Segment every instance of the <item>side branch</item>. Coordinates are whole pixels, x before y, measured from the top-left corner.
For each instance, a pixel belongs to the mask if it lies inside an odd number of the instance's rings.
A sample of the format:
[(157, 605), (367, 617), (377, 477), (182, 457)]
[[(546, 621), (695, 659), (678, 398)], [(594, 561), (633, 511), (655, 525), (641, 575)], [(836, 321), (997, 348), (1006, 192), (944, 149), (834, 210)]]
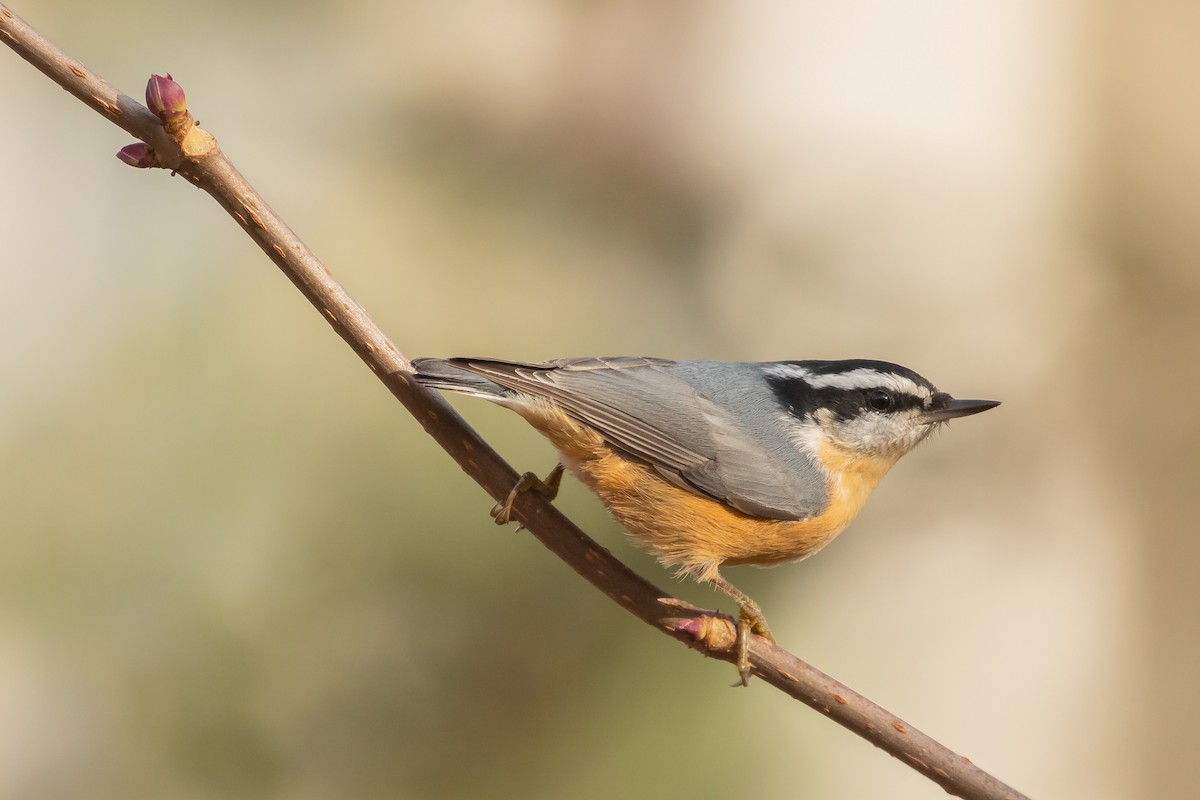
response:
[[(438, 395), (412, 382), (409, 362), (299, 238), (244, 179), (218, 147), (202, 157), (186, 157), (150, 111), (68, 57), (0, 4), (0, 39), (30, 63), (90, 107), (153, 148), (158, 164), (170, 166), (192, 183), (209, 193), (239, 224), (448, 454), (497, 501), (503, 500), (518, 479), (517, 473)], [(1021, 800), (1024, 796), (878, 706), (779, 647), (752, 636), (751, 661), (756, 675), (903, 761), (956, 796), (978, 800)], [(619, 605), (649, 624), (709, 656), (732, 662), (735, 658), (733, 621), (678, 601), (634, 573), (535, 493), (524, 493), (513, 504), (517, 516), (541, 543)]]

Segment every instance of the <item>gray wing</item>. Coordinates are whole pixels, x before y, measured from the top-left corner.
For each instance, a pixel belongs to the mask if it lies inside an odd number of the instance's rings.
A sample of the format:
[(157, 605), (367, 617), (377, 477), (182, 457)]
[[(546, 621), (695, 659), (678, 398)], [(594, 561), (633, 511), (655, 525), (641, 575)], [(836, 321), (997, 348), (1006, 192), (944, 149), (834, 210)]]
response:
[[(448, 363), (512, 390), (553, 401), (575, 420), (597, 430), (613, 447), (649, 465), (677, 486), (722, 501), (750, 515), (776, 519), (802, 519), (816, 515), (827, 505), (823, 475), (791, 445), (775, 419), (782, 411), (760, 384), (757, 373), (748, 372), (752, 365), (717, 362), (679, 362), (646, 358), (608, 358), (526, 363), (479, 359), (448, 359)], [(704, 384), (714, 370), (729, 370), (718, 391), (706, 391)], [(738, 403), (742, 417), (757, 424), (741, 424), (719, 404)], [(705, 379), (691, 379), (699, 371)]]

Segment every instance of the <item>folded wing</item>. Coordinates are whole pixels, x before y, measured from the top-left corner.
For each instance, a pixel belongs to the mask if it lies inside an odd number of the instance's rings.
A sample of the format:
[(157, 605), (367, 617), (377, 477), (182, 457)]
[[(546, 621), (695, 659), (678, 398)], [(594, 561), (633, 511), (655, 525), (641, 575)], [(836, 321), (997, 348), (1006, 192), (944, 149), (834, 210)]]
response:
[(728, 504), (750, 515), (776, 519), (801, 519), (817, 515), (825, 505), (824, 480), (815, 477), (814, 468), (795, 451), (781, 431), (771, 437), (742, 425), (727, 411), (673, 369), (679, 362), (648, 358), (608, 358), (528, 363), (481, 359), (447, 359), (448, 364), (516, 392), (553, 401), (573, 419), (598, 431), (612, 446), (628, 456), (649, 465), (673, 484)]

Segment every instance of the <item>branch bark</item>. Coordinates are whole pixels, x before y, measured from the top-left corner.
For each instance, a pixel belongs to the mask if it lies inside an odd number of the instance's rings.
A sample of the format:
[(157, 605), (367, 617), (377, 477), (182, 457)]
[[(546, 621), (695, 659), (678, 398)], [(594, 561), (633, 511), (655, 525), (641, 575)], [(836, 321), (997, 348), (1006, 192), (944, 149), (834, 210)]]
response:
[[(0, 40), (86, 105), (150, 146), (158, 160), (212, 196), (242, 227), (393, 394), (466, 473), (497, 501), (505, 499), (519, 475), (438, 395), (410, 381), (411, 364), (321, 262), (245, 180), (218, 147), (200, 159), (185, 156), (154, 114), (45, 40), (4, 5), (0, 3)], [(954, 795), (975, 800), (1022, 800), (1023, 795), (877, 705), (779, 647), (754, 636), (749, 650), (755, 675), (893, 755)], [(732, 662), (736, 657), (734, 621), (671, 597), (630, 570), (536, 493), (523, 493), (513, 507), (516, 515), (537, 539), (595, 587), (638, 618), (708, 656)]]

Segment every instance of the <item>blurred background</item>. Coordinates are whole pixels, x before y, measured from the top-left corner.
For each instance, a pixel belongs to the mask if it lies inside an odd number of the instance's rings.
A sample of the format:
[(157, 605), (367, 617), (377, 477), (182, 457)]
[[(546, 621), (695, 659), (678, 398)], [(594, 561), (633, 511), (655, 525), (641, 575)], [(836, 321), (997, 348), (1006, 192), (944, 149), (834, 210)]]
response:
[[(1200, 53), (1197, 5), (1184, 2), (740, 2), (232, 2), (20, 0), (11, 4), (48, 38), (137, 98), (150, 72), (173, 72), (198, 119), (407, 354), (525, 358), (620, 354), (747, 359), (878, 357), (911, 366), (954, 395), (1003, 399), (1001, 409), (957, 424), (901, 462), (848, 533), (815, 560), (767, 571), (735, 569), (730, 577), (760, 601), (782, 644), (1033, 797), (1196, 797), (1200, 660), (1197, 504), (1200, 373)], [(940, 788), (761, 682), (735, 692), (730, 665), (701, 658), (629, 617), (526, 536), (491, 525), (488, 498), (444, 455), (217, 206), (179, 178), (125, 168), (112, 155), (131, 140), (6, 50), (0, 51), (0, 269), (5, 295), (0, 323), (0, 798), (275, 798), (942, 797)], [(642, 574), (702, 606), (729, 606), (716, 592), (676, 581), (631, 545), (586, 490), (569, 481), (559, 505)], [(548, 470), (553, 452), (514, 415), (469, 399), (456, 405), (520, 469)]]

